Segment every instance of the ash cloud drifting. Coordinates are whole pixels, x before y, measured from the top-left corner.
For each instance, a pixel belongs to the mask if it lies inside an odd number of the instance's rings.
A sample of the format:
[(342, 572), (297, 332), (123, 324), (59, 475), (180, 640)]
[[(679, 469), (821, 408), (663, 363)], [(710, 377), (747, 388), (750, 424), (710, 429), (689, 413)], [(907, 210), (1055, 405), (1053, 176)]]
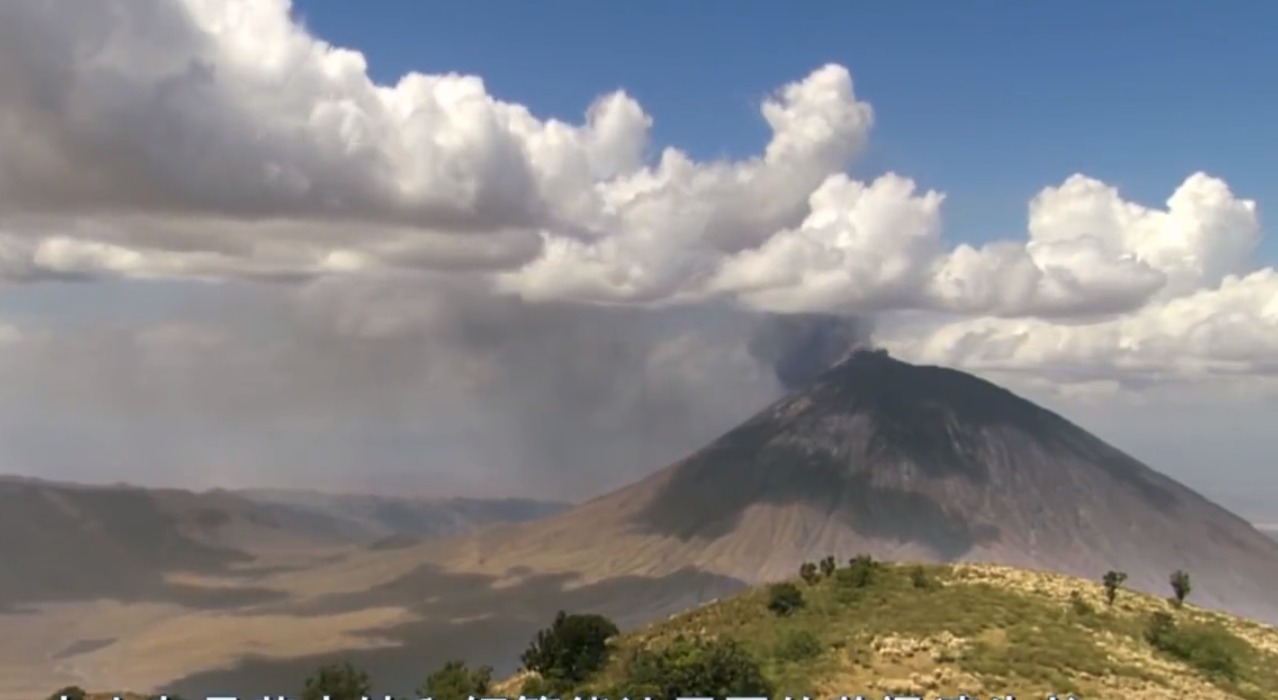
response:
[(608, 308), (566, 303), (530, 303), (458, 283), (364, 284), (336, 280), (309, 286), (300, 297), (272, 287), (238, 285), (180, 305), (169, 320), (153, 317), (135, 328), (78, 325), (37, 344), (13, 346), (0, 367), (0, 461), (48, 477), (205, 487), (282, 486), (301, 480), (324, 489), (584, 498), (624, 485), (685, 456), (836, 361), (852, 347), (868, 343), (872, 324), (866, 318), (813, 315), (761, 315), (724, 305), (658, 309)]
[(580, 499), (623, 485), (683, 457), (773, 400), (778, 392), (768, 370), (745, 350), (755, 316), (727, 306), (666, 309), (614, 309), (567, 303), (530, 303), (466, 285), (441, 282), (384, 284), (334, 280), (294, 295), (273, 287), (238, 285), (180, 305), (168, 320), (154, 317), (136, 327), (105, 327), (91, 320), (37, 343), (17, 345), (0, 354), (0, 462), (46, 477), (204, 487), (270, 487), (304, 482), (317, 488), (494, 496), (515, 494)]
[(771, 369), (784, 390), (788, 392), (799, 388), (814, 379), (854, 349), (872, 347), (873, 318), (857, 315), (808, 314), (764, 314), (757, 322), (748, 341), (748, 351), (753, 358)]

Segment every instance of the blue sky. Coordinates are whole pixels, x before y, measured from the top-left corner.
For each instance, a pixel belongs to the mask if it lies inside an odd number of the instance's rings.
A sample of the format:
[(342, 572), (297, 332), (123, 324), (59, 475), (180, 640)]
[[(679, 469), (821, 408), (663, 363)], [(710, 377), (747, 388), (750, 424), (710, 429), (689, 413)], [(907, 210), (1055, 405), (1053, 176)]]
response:
[[(769, 92), (829, 61), (851, 69), (859, 95), (875, 107), (877, 122), (858, 176), (893, 170), (946, 193), (946, 236), (953, 240), (1021, 239), (1028, 199), (1078, 171), (1119, 187), (1124, 198), (1159, 207), (1185, 177), (1200, 169), (1227, 180), (1238, 196), (1259, 200), (1264, 218), (1266, 203), (1278, 200), (1278, 48), (1267, 29), (1278, 25), (1278, 6), (1260, 2), (1201, 3), (1136, 0), (1061, 4), (903, 0), (891, 3), (809, 2), (801, 3), (715, 0), (606, 3), (566, 0), (547, 2), (481, 2), (296, 0), (295, 12), (322, 39), (364, 52), (375, 80), (390, 83), (409, 70), (478, 74), (497, 97), (527, 105), (537, 113), (577, 122), (594, 96), (623, 87), (655, 118), (654, 144), (675, 145), (700, 158), (757, 154), (769, 135), (756, 107)], [(98, 314), (104, 303), (121, 313), (148, 315), (184, 303), (198, 288), (130, 282), (102, 285), (89, 304), (76, 287), (33, 286), (0, 298), (0, 311), (14, 317), (73, 318)], [(1263, 261), (1278, 262), (1278, 236), (1261, 242)]]
[[(1273, 41), (1278, 6), (1262, 2), (1189, 3), (1184, 0), (1052, 3), (899, 1), (890, 3), (653, 0), (649, 2), (468, 2), (297, 0), (296, 11), (316, 33), (334, 43), (361, 49), (378, 81), (391, 81), (406, 71), (477, 73), (496, 96), (575, 122), (594, 96), (620, 87), (635, 95), (653, 117), (656, 143), (677, 145), (701, 157), (755, 154), (768, 136), (755, 105), (771, 90), (829, 61), (851, 69), (859, 94), (875, 106), (877, 122), (861, 175), (894, 170), (947, 193), (947, 236), (969, 240), (1023, 236), (1026, 202), (1039, 190), (1079, 171), (1119, 187), (1128, 199), (1159, 206), (1185, 177), (1199, 169), (1225, 179), (1238, 195), (1266, 202), (1278, 198), (1278, 42)], [(1278, 261), (1278, 245), (1270, 237), (1263, 256)]]

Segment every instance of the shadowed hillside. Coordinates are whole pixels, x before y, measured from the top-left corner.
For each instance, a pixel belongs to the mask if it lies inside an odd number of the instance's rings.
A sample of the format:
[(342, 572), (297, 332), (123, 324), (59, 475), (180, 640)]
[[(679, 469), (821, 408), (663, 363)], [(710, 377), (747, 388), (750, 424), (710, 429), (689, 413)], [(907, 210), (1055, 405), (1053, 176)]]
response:
[(104, 598), (129, 599), (163, 599), (177, 592), (163, 583), (163, 571), (214, 572), (253, 558), (246, 552), (212, 543), (214, 532), (238, 518), (252, 518), (254, 513), (235, 511), (217, 499), (202, 500), (189, 493), (115, 487), (81, 487), (28, 480), (0, 480), (0, 561), (0, 603)]
[(352, 545), (382, 546), (411, 544), (423, 537), (464, 534), (496, 522), (521, 522), (565, 509), (564, 504), (508, 499), (398, 499), (385, 497), (313, 494), (283, 491), (254, 493), (249, 497), (230, 491), (193, 492), (174, 489), (147, 489), (124, 485), (88, 486), (6, 476), (0, 482), (0, 606), (29, 603), (107, 599), (123, 601), (173, 602), (186, 606), (223, 608), (278, 597), (264, 590), (190, 587), (164, 580), (171, 574), (220, 574), (254, 563), (269, 565), (277, 552)]

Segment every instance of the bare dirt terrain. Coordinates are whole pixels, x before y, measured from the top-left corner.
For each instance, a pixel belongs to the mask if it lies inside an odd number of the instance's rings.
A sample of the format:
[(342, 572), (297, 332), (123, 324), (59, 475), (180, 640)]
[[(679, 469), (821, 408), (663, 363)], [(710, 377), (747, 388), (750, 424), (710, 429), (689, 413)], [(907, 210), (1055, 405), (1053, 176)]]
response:
[(326, 583), (324, 571), (359, 570), (362, 553), (400, 558), (405, 565), (385, 570), (388, 575), (413, 569), (417, 562), (395, 556), (395, 550), (433, 536), (463, 533), (505, 518), (517, 521), (564, 509), (564, 504), (514, 500), (421, 500), (284, 492), (231, 493), (72, 485), (17, 478), (0, 478), (0, 554), (7, 565), (0, 572), (0, 699), (42, 697), (65, 684), (147, 691), (194, 672), (224, 667), (250, 655), (287, 658), (397, 643), (366, 634), (368, 630), (389, 629), (420, 619), (410, 608), (420, 601), (378, 594), (325, 608), (324, 595), (345, 593), (342, 575)]

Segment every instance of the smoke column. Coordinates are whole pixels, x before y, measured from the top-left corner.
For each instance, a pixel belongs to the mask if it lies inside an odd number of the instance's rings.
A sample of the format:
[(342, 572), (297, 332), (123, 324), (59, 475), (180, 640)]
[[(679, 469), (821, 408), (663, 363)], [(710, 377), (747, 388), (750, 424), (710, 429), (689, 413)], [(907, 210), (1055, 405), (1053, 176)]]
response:
[(750, 337), (748, 348), (750, 355), (763, 364), (771, 367), (778, 381), (788, 393), (812, 380), (854, 349), (872, 346), (873, 321), (867, 317), (820, 314), (770, 314), (761, 318)]

